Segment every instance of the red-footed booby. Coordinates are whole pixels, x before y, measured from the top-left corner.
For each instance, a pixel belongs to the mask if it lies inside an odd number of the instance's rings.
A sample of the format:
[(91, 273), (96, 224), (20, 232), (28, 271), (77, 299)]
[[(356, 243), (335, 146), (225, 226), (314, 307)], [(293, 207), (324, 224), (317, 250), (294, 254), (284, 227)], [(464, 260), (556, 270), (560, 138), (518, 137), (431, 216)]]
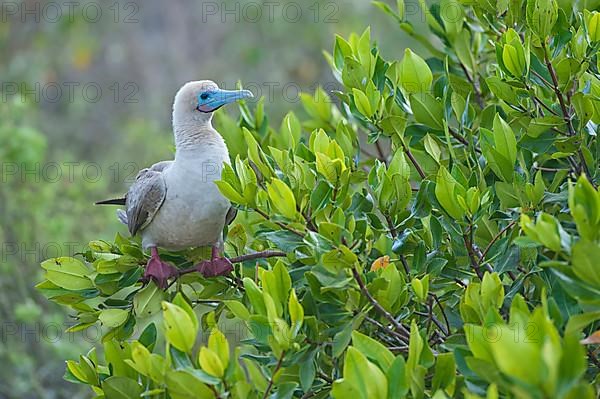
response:
[(126, 211), (118, 210), (118, 218), (126, 224), (131, 235), (141, 234), (143, 249), (150, 249), (151, 255), (146, 267), (144, 278), (148, 280), (153, 279), (160, 287), (166, 288), (168, 279), (177, 274), (176, 268), (160, 259), (157, 249), (179, 250), (191, 247), (212, 246), (211, 260), (204, 261), (197, 265), (197, 270), (207, 277), (228, 274), (233, 268), (231, 261), (219, 255), (223, 247), (223, 231), (230, 208), (230, 203), (219, 191), (214, 181), (220, 179), (223, 162), (230, 162), (228, 149), (222, 137), (213, 127), (211, 122), (214, 111), (226, 104), (253, 96), (249, 90), (222, 90), (214, 82), (206, 80), (186, 83), (176, 94), (173, 106), (173, 128), (176, 147), (175, 160), (163, 161), (140, 171), (124, 198), (97, 202), (97, 204), (116, 204), (125, 205)]

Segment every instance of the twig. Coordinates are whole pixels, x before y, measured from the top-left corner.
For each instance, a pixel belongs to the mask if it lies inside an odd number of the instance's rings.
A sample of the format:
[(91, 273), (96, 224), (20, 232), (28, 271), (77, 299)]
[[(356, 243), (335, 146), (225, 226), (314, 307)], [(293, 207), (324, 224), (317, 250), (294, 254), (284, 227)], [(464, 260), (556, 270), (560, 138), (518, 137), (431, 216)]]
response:
[(433, 322), (442, 333), (444, 336), (448, 336), (449, 334), (446, 330), (444, 326), (435, 315), (433, 315), (432, 311), (431, 306), (428, 306), (428, 313), (417, 311), (413, 312), (418, 315), (426, 317), (430, 320), (429, 321)]
[(401, 262), (405, 271), (405, 272), (408, 277), (410, 273), (410, 269), (405, 257), (405, 256), (401, 254), (400, 257)]
[(268, 250), (263, 251), (244, 255), (229, 259), (231, 263), (239, 263), (250, 260), (261, 259), (275, 257), (284, 257), (288, 255), (284, 252), (280, 251)]
[(271, 390), (274, 383), (274, 377), (281, 367), (285, 353), (285, 351), (282, 351), (278, 361), (271, 377), (269, 380), (267, 388), (263, 396), (263, 399), (267, 398)]
[[(555, 69), (554, 68), (549, 57), (547, 48), (544, 42), (542, 44), (542, 48), (544, 52), (544, 60), (553, 82), (552, 88), (558, 100), (563, 114), (563, 118), (567, 124), (568, 130), (570, 136), (575, 136), (576, 132), (573, 126), (571, 115), (567, 107), (563, 96), (559, 89), (559, 84)], [(579, 147), (577, 152), (581, 163), (578, 165), (579, 173), (585, 173), (592, 185), (595, 187), (591, 174), (587, 166), (583, 153)]]
[(403, 144), (403, 147), (404, 151), (417, 171), (421, 178), (421, 179), (425, 179), (426, 175), (418, 162), (410, 150), (409, 147)]
[(301, 237), (305, 237), (303, 233), (289, 226), (284, 223), (277, 221), (275, 221), (271, 220), (270, 216), (263, 211), (259, 209), (253, 209), (266, 220), (275, 224), (282, 228), (291, 232)]
[(445, 335), (449, 335), (451, 330), (449, 321), (446, 314), (444, 309), (436, 294), (430, 293), (429, 295), (432, 297), (438, 306), (443, 317), (447, 330), (447, 334)]
[(517, 223), (517, 221), (513, 220), (506, 226), (496, 234), (486, 247), (482, 253), (479, 259), (479, 263), (481, 263), (484, 259), (494, 243), (509, 229)]
[(381, 323), (374, 319), (368, 316), (365, 316), (364, 319), (377, 327), (381, 330), (386, 333), (390, 333), (391, 334), (401, 342), (406, 343), (410, 342), (409, 341), (409, 336), (406, 336), (401, 334), (395, 330), (391, 329), (388, 328)]
[(600, 368), (600, 362), (595, 355), (592, 349), (588, 349), (587, 353), (589, 358), (592, 362), (597, 368)]
[(318, 374), (319, 378), (323, 379), (325, 381), (329, 384), (331, 384), (335, 381), (333, 379), (324, 373), (320, 370), (319, 369)]
[(459, 62), (460, 65), (462, 69), (465, 74), (467, 79), (471, 84), (473, 86), (476, 100), (481, 109), (485, 108), (485, 104), (484, 104), (481, 91), (477, 80), (475, 76), (471, 77), (467, 70), (465, 66), (462, 62)]
[[(448, 128), (448, 129), (451, 135), (460, 142), (467, 147), (469, 147), (469, 143), (466, 139), (453, 129), (449, 127)], [(474, 150), (479, 153), (481, 153), (481, 151), (475, 144), (474, 146)]]
[(379, 140), (376, 140), (375, 142), (375, 146), (379, 155), (379, 159), (384, 161), (387, 165), (387, 158), (386, 158), (380, 143)]
[(551, 83), (546, 80), (545, 78), (535, 71), (536, 70), (531, 69), (530, 71), (544, 83), (547, 87), (551, 89), (553, 88)]
[[(472, 226), (469, 233), (463, 234), (463, 238), (470, 262), (472, 267), (476, 273), (479, 278), (482, 279), (483, 275), (480, 268), (481, 266), (477, 260), (473, 247), (471, 235), (472, 235)], [(490, 268), (487, 269), (491, 272)]]
[(387, 310), (383, 308), (371, 294), (368, 290), (363, 281), (358, 271), (355, 266), (352, 269), (353, 277), (357, 282), (361, 290), (375, 309), (391, 323), (397, 331), (406, 336), (409, 337), (410, 335), (409, 331), (390, 314)]

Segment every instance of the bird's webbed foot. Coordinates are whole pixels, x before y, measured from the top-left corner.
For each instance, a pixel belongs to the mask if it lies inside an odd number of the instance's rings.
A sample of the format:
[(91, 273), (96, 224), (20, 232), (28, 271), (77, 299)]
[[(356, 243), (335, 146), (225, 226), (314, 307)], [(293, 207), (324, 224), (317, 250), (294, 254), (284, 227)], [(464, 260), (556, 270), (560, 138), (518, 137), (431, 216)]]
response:
[(196, 265), (196, 269), (205, 277), (213, 277), (226, 275), (233, 271), (233, 264), (227, 258), (219, 256), (219, 250), (217, 246), (213, 246), (211, 260), (205, 260)]
[(219, 257), (211, 260), (207, 260), (203, 261), (196, 266), (196, 269), (205, 277), (213, 277), (226, 275), (233, 271), (233, 264), (227, 258), (223, 257)]
[(156, 248), (151, 248), (151, 257), (148, 262), (145, 269), (144, 278), (143, 276), (144, 281), (148, 281), (152, 280), (162, 289), (168, 288), (168, 278), (174, 277), (178, 275), (176, 268), (171, 265), (167, 263), (162, 261), (159, 256)]

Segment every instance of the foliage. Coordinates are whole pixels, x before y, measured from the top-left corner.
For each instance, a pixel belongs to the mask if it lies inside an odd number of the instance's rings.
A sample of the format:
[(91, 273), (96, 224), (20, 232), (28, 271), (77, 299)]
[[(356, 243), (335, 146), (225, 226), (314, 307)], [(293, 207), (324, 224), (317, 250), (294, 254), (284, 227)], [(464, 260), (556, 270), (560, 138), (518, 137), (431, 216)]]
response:
[(336, 93), (337, 105), (322, 88), (301, 97), (306, 119), (289, 112), (279, 128), (269, 126), (262, 100), (253, 111), (242, 103), (238, 122), (220, 113), (217, 122), (235, 157), (217, 185), (240, 211), (229, 229), (226, 250), (237, 264), (232, 276), (207, 279), (188, 271), (205, 254), (196, 249), (163, 255), (183, 272), (166, 291), (138, 282), (147, 258), (136, 240), (117, 236), (114, 243), (94, 241), (80, 258), (49, 259), (42, 264), (47, 279), (37, 286), (49, 299), (73, 309), (79, 322), (73, 329), (84, 329), (99, 323), (104, 329), (102, 354), (95, 349), (67, 364), (66, 379), (89, 386), (98, 397), (272, 397), (397, 398), (447, 397), (594, 398), (598, 363), (594, 350), (596, 322), (600, 317), (598, 258), (600, 254), (600, 194), (595, 186), (598, 178), (600, 102), (598, 12), (554, 0), (456, 2), (444, 0), (421, 10), (437, 43), (413, 31), (401, 0), (395, 9), (380, 1), (375, 3), (430, 52), (429, 57), (408, 49), (401, 60), (385, 61), (367, 31), (336, 39), (333, 52), (325, 55), (343, 89)]

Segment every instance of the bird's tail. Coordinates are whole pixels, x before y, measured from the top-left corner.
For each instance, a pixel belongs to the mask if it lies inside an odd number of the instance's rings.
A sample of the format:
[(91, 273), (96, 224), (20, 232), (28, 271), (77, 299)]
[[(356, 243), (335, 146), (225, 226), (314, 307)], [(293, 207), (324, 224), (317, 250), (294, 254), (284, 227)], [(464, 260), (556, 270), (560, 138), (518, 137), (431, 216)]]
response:
[(124, 206), (126, 203), (126, 199), (124, 198), (114, 198), (116, 199), (111, 199), (95, 202), (95, 205), (120, 205)]

